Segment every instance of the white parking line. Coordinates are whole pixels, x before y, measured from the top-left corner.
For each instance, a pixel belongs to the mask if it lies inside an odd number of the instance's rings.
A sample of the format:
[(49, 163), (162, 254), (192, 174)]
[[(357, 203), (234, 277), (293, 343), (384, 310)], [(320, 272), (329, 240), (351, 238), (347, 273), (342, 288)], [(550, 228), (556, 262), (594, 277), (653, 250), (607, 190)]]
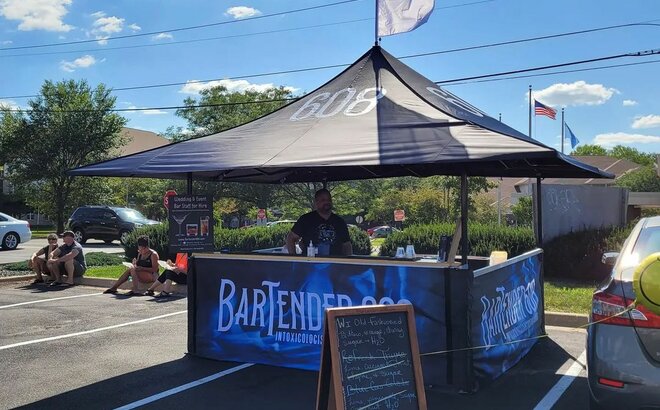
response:
[(68, 338), (104, 331), (147, 322), (180, 314), (186, 313), (187, 310), (176, 312), (130, 322), (121, 324), (115, 325), (79, 332), (57, 336), (33, 340), (16, 343), (8, 345), (0, 346), (0, 350), (4, 350), (16, 347), (45, 342)]
[(246, 363), (214, 374), (180, 386), (162, 392), (123, 406), (114, 410), (130, 410), (153, 402), (161, 399), (201, 385), (212, 381), (244, 369), (254, 365), (253, 363)]
[[(559, 381), (558, 381), (535, 407), (534, 410), (550, 410), (556, 403), (578, 375), (580, 374), (585, 367), (586, 354), (586, 350), (585, 350), (563, 375)], [(572, 359), (568, 360), (572, 362)]]
[(69, 299), (85, 297), (102, 295), (104, 293), (100, 292), (99, 293), (87, 294), (70, 296), (53, 298), (42, 299), (34, 301), (24, 302), (8, 305), (0, 306), (0, 309), (12, 308), (13, 307), (28, 305), (32, 304), (48, 302), (52, 301)]

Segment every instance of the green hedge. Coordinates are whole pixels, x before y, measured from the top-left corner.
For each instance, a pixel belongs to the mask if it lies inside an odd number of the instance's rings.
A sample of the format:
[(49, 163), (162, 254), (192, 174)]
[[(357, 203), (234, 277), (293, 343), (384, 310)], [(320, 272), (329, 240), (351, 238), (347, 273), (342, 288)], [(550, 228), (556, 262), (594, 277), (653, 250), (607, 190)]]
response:
[[(288, 224), (277, 224), (271, 227), (255, 227), (244, 229), (215, 229), (214, 236), (214, 244), (216, 249), (228, 249), (233, 252), (249, 252), (253, 250), (280, 247), (285, 244), (287, 234), (290, 230), (292, 225)], [(130, 234), (124, 246), (126, 256), (129, 260), (137, 255), (137, 236), (144, 235), (149, 237), (151, 248), (157, 252), (162, 259), (167, 258), (168, 250), (168, 223), (158, 225), (147, 226), (137, 229)], [(368, 235), (358, 228), (350, 227), (349, 231), (353, 245), (354, 253), (360, 255), (369, 255), (371, 247)]]
[(545, 255), (544, 262), (545, 275), (549, 277), (557, 277), (579, 279), (602, 280), (611, 272), (611, 268), (601, 263), (601, 259), (604, 252), (612, 251), (619, 252), (625, 240), (630, 233), (634, 225), (628, 227), (601, 229), (570, 233), (553, 239), (544, 246)]
[[(468, 254), (475, 256), (489, 256), (492, 250), (506, 250), (510, 257), (519, 255), (536, 247), (533, 230), (529, 228), (511, 227), (492, 225), (470, 224), (468, 228)], [(380, 250), (380, 256), (394, 256), (397, 247), (404, 247), (410, 243), (414, 245), (417, 254), (436, 254), (440, 236), (445, 235), (453, 236), (455, 225), (450, 223), (444, 224), (422, 225), (411, 226), (400, 232), (395, 232), (386, 239)]]
[[(108, 266), (120, 264), (124, 259), (117, 255), (100, 252), (84, 252), (85, 260), (88, 267), (93, 266)], [(28, 261), (20, 261), (22, 262), (11, 263), (3, 265), (3, 269), (10, 271), (32, 271), (28, 267)]]
[(123, 245), (125, 254), (127, 260), (131, 260), (137, 256), (137, 238), (142, 235), (145, 235), (149, 238), (150, 248), (154, 250), (158, 253), (160, 259), (164, 260), (168, 259), (169, 226), (167, 222), (155, 225), (146, 225), (135, 230), (130, 233), (126, 241)]

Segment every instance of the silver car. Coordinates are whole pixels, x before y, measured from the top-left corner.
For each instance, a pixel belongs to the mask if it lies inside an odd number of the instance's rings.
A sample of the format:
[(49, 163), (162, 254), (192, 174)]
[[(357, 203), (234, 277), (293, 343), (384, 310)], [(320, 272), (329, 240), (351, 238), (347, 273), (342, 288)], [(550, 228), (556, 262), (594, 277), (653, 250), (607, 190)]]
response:
[(12, 250), (16, 248), (19, 243), (30, 241), (32, 235), (29, 222), (17, 219), (3, 213), (0, 213), (0, 248), (3, 249)]
[(587, 362), (591, 409), (660, 409), (660, 315), (655, 314), (639, 304), (633, 309), (620, 315), (636, 299), (632, 284), (633, 271), (646, 256), (660, 251), (660, 217), (642, 218), (626, 240), (620, 253), (607, 253), (603, 255), (603, 262), (613, 266), (612, 274), (593, 295), (591, 321), (603, 321), (589, 327), (587, 339)]

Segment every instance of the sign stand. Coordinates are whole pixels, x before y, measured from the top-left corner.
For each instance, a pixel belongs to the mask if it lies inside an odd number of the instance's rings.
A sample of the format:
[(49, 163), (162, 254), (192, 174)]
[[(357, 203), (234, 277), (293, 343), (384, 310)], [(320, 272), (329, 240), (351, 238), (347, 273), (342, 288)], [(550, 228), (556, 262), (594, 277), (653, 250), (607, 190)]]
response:
[(357, 409), (386, 408), (427, 410), (413, 310), (412, 305), (376, 305), (356, 307), (327, 309), (325, 314), (324, 335), (317, 393), (317, 410)]

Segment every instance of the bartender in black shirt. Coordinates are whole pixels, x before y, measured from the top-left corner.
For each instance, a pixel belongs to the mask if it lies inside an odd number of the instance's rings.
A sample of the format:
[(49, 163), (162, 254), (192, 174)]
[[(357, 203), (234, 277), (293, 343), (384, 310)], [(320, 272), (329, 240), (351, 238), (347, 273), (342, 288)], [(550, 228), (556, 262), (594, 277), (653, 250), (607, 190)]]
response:
[(295, 246), (299, 239), (301, 241), (300, 246), (305, 256), (310, 240), (318, 249), (318, 256), (322, 256), (333, 255), (333, 256), (344, 255), (348, 256), (352, 254), (352, 246), (347, 225), (344, 220), (332, 212), (332, 200), (330, 192), (326, 189), (321, 189), (315, 193), (315, 204), (316, 210), (301, 216), (294, 225), (287, 237), (286, 242), (289, 254), (295, 255)]

